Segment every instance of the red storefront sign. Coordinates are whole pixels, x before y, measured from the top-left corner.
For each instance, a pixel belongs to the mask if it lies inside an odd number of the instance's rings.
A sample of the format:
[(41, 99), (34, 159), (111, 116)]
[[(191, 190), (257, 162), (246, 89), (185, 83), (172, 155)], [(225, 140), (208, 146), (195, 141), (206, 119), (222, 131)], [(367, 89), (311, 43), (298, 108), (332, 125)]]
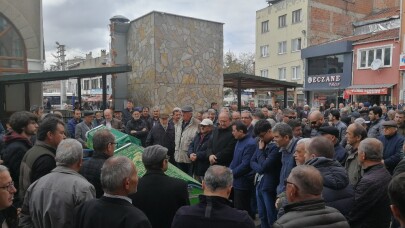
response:
[(386, 88), (358, 88), (354, 89), (355, 88), (351, 89), (346, 89), (345, 92), (348, 95), (384, 95), (388, 93), (388, 89)]

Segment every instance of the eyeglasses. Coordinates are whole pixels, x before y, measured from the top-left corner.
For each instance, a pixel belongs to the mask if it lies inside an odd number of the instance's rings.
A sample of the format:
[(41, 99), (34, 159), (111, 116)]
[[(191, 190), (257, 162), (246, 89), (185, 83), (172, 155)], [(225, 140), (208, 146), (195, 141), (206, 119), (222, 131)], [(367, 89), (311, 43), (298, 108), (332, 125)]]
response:
[(297, 188), (298, 188), (297, 185), (291, 182), (290, 182), (286, 179), (285, 181), (284, 179), (284, 184), (286, 187), (289, 183), (290, 184), (296, 187)]
[(313, 121), (309, 123), (312, 125), (316, 125), (317, 123), (317, 121)]
[(15, 186), (14, 188), (14, 182), (12, 181), (10, 182), (5, 186), (1, 187), (0, 188), (6, 190), (10, 192), (10, 191), (14, 190)]
[(110, 142), (109, 144), (113, 145), (118, 146), (118, 143), (116, 142)]

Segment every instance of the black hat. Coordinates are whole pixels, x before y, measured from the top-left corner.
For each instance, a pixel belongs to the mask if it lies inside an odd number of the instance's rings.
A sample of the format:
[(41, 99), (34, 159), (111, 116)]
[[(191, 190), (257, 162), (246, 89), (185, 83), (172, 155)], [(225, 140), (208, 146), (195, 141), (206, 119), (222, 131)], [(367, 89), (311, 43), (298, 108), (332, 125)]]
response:
[(319, 127), (319, 132), (321, 135), (326, 134), (334, 135), (337, 139), (339, 136), (339, 131), (336, 127), (330, 126)]

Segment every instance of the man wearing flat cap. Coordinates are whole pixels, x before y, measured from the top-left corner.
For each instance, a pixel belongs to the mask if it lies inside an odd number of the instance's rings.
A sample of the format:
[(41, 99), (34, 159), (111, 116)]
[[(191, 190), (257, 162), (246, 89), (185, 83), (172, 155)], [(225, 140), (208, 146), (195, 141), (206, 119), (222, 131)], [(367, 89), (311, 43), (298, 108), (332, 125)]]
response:
[(143, 211), (146, 215), (151, 223), (152, 227), (170, 227), (174, 216), (177, 210), (182, 206), (190, 204), (188, 196), (187, 184), (185, 181), (175, 178), (167, 176), (164, 172), (168, 169), (168, 164), (167, 148), (157, 145), (146, 147), (142, 155), (142, 161), (146, 169), (146, 173), (139, 181), (137, 193), (131, 196), (133, 205)]
[(330, 126), (323, 126), (325, 127), (320, 127), (318, 133), (319, 131), (320, 135), (326, 138), (332, 142), (334, 146), (334, 150), (333, 159), (338, 161), (343, 166), (344, 166), (347, 156), (347, 152), (339, 142), (339, 131), (336, 127)]
[(90, 111), (85, 111), (83, 115), (84, 115), (84, 120), (76, 125), (75, 128), (75, 139), (77, 139), (82, 145), (84, 149), (87, 149), (87, 137), (86, 133), (93, 128), (92, 123), (92, 122), (94, 118), (94, 112)]
[(168, 156), (170, 156), (169, 161), (170, 163), (175, 164), (174, 158), (175, 146), (175, 128), (173, 124), (173, 123), (168, 120), (169, 116), (167, 113), (160, 113), (159, 123), (154, 125), (150, 131), (149, 132), (145, 142), (146, 146), (146, 147), (154, 145), (160, 145), (168, 149)]
[(378, 138), (382, 143), (384, 147), (383, 154), (383, 158), (382, 162), (391, 174), (392, 175), (395, 168), (400, 161), (402, 157), (402, 149), (404, 141), (404, 137), (396, 132), (398, 127), (396, 122), (392, 120), (388, 121), (384, 121), (382, 124), (383, 128), (383, 135), (379, 136)]
[(179, 169), (188, 174), (191, 175), (191, 161), (187, 153), (190, 145), (199, 129), (198, 129), (200, 121), (193, 117), (193, 108), (190, 106), (183, 106), (182, 109), (183, 116), (179, 124), (175, 126), (175, 160), (177, 163)]

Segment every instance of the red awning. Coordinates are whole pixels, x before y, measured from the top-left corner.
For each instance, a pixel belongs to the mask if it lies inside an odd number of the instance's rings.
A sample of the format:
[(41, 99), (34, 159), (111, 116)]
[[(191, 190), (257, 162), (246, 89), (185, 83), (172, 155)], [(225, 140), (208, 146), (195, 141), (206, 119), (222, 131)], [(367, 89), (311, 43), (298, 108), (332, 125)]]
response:
[(346, 89), (345, 92), (348, 95), (384, 95), (388, 93), (388, 88), (358, 88), (356, 89)]

